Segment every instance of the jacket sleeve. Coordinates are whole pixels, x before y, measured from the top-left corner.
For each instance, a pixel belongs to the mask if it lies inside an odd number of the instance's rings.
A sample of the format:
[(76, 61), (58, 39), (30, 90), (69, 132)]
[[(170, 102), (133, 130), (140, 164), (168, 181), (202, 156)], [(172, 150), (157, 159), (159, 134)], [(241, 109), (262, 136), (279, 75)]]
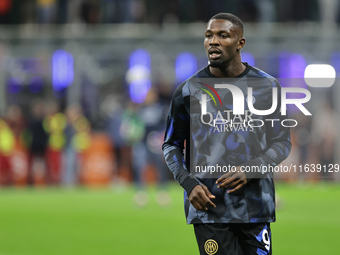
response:
[(186, 144), (190, 143), (190, 122), (189, 107), (185, 105), (184, 97), (182, 92), (183, 84), (176, 89), (176, 90), (173, 96), (171, 103), (167, 120), (167, 123), (164, 141), (162, 148), (164, 154), (165, 160), (176, 181), (185, 189), (188, 195), (189, 195), (192, 189), (197, 185), (199, 185), (199, 183), (196, 179), (191, 177), (184, 158), (184, 145), (186, 140)]

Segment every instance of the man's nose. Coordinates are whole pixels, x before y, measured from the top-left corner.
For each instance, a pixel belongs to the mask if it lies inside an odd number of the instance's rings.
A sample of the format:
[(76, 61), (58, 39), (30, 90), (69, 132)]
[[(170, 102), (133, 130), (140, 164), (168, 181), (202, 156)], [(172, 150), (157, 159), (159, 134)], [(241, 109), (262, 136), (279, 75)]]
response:
[(212, 36), (209, 43), (211, 45), (209, 46), (219, 45), (219, 41), (217, 37), (218, 36)]

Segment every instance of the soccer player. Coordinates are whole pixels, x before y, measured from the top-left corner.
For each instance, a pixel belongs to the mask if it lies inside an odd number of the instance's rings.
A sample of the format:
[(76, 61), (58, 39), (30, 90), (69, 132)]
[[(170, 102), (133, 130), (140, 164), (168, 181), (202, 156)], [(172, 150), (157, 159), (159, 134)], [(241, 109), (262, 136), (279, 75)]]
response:
[[(289, 130), (281, 125), (282, 117), (280, 111), (280, 85), (276, 79), (261, 70), (241, 61), (240, 51), (244, 46), (246, 41), (243, 35), (243, 22), (233, 14), (221, 13), (212, 17), (207, 24), (205, 33), (204, 46), (209, 60), (209, 64), (181, 84), (176, 90), (173, 96), (168, 117), (164, 143), (162, 147), (167, 165), (180, 185), (184, 188), (185, 206), (185, 213), (188, 224), (193, 224), (197, 242), (201, 254), (272, 254), (270, 223), (275, 221), (275, 194), (273, 178), (273, 172), (263, 170), (263, 166), (277, 166), (289, 155), (291, 147)], [(217, 129), (212, 121), (200, 118), (204, 113), (203, 107), (192, 107), (204, 103), (202, 95), (210, 88), (214, 88), (214, 84), (203, 86), (199, 88), (197, 80), (204, 81), (208, 78), (223, 84), (225, 79), (232, 78), (233, 84), (244, 93), (244, 104), (252, 102), (255, 109), (265, 110), (270, 109), (273, 103), (272, 97), (274, 88), (278, 91), (278, 103), (274, 110), (269, 115), (253, 114), (245, 107), (246, 114), (233, 114), (233, 99), (228, 89), (216, 89), (222, 106), (219, 112), (226, 119), (244, 123), (233, 126), (228, 123)], [(212, 163), (223, 162), (224, 166), (233, 166), (233, 171), (222, 172), (216, 177), (212, 178), (202, 175), (193, 173), (193, 162), (208, 166)], [(253, 87), (252, 99), (248, 101), (247, 96), (248, 87)], [(208, 110), (214, 107), (212, 100), (206, 100)], [(216, 111), (202, 117), (216, 117)], [(260, 170), (255, 172), (245, 171), (246, 167)], [(210, 124), (207, 128), (202, 122)]]

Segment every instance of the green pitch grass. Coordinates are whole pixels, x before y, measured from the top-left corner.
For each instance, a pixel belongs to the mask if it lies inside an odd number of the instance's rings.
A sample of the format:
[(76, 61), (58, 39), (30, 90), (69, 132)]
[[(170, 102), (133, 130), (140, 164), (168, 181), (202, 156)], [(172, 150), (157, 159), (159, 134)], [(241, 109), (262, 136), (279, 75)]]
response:
[[(144, 254), (170, 255), (177, 254), (189, 255), (198, 253), (192, 226), (186, 226), (182, 201), (183, 194), (181, 189), (174, 185), (169, 188), (173, 203), (169, 208), (161, 208), (155, 201), (156, 192), (155, 188), (150, 188), (151, 202), (144, 208), (137, 208), (133, 203), (134, 188), (94, 190), (84, 189), (69, 190), (65, 189), (0, 189), (0, 255), (69, 255)], [(277, 184), (277, 191), (280, 198), (280, 207), (277, 212), (277, 222), (272, 224), (273, 254), (309, 254), (335, 254), (339, 252), (340, 210), (340, 185), (330, 184), (297, 185)]]

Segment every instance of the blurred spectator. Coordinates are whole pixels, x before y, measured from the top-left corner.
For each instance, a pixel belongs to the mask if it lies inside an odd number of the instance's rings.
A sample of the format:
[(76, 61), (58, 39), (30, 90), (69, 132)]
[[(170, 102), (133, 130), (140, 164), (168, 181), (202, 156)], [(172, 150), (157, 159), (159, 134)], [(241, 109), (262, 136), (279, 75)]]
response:
[[(194, 14), (195, 16), (193, 21), (196, 21), (205, 22), (211, 18), (214, 15), (225, 10), (222, 9), (223, 1), (215, 1), (197, 0), (199, 1), (194, 1), (195, 5), (194, 6), (195, 13)], [(173, 13), (176, 13), (176, 5), (175, 7), (173, 3)], [(179, 4), (183, 5), (183, 2)], [(227, 9), (225, 12), (229, 12)]]
[(339, 25), (340, 22), (340, 4), (338, 0), (337, 4), (336, 13), (336, 20)]
[(116, 2), (118, 1), (112, 0), (101, 0), (102, 4), (101, 3), (102, 15), (102, 19), (103, 23), (115, 23), (116, 21), (115, 12), (117, 11)]
[(339, 141), (339, 137), (338, 133), (339, 127), (339, 115), (331, 107), (330, 103), (326, 100), (324, 100), (323, 105), (319, 108), (317, 112), (314, 116), (312, 124), (312, 132), (311, 130), (313, 148), (317, 152), (314, 154), (319, 156), (320, 164), (328, 170), (326, 172), (322, 171), (321, 173), (321, 177), (326, 178), (333, 178), (332, 173), (328, 171), (330, 167), (329, 166), (330, 164), (334, 164), (335, 156), (336, 145)]
[(140, 206), (145, 206), (148, 201), (148, 196), (142, 189), (144, 182), (144, 173), (147, 166), (151, 164), (157, 169), (158, 179), (158, 185), (160, 190), (157, 196), (157, 202), (164, 207), (170, 203), (170, 197), (166, 191), (166, 185), (169, 178), (169, 172), (162, 156), (162, 152), (161, 148), (164, 136), (165, 127), (164, 123), (166, 114), (165, 109), (159, 100), (158, 95), (154, 89), (150, 89), (148, 93), (145, 101), (138, 112), (138, 116), (141, 122), (143, 123), (145, 130), (142, 140), (141, 140), (133, 145), (133, 161), (134, 179), (137, 186), (140, 190), (135, 197), (136, 204)]
[(50, 102), (47, 106), (48, 114), (44, 120), (44, 129), (49, 135), (47, 151), (47, 168), (46, 179), (48, 184), (55, 185), (59, 185), (61, 181), (61, 174), (62, 168), (61, 170), (62, 164), (61, 162), (62, 158), (62, 150), (64, 146), (65, 142), (65, 137), (64, 130), (66, 126), (66, 119), (64, 114), (59, 111), (58, 103), (54, 102)]
[(27, 125), (26, 119), (23, 113), (22, 107), (18, 105), (10, 105), (7, 111), (6, 120), (10, 129), (11, 129), (14, 136), (14, 145), (13, 150), (10, 156), (11, 171), (13, 178), (13, 185), (25, 185), (27, 176), (28, 168), (28, 160), (27, 149), (25, 145), (25, 139), (24, 141), (25, 132)]
[[(299, 112), (299, 113), (294, 114), (293, 119), (297, 120), (298, 124), (295, 128), (291, 129), (292, 142), (295, 142), (292, 147), (292, 152), (296, 151), (294, 152), (296, 153), (291, 153), (291, 157), (295, 157), (296, 160), (293, 163), (297, 165), (304, 165), (311, 162), (309, 162), (309, 161), (311, 154), (311, 150), (310, 146), (311, 142), (311, 118)], [(299, 173), (298, 179), (305, 179), (308, 175), (305, 173)]]
[(139, 23), (144, 21), (146, 8), (144, 0), (102, 0), (102, 9), (103, 23)]
[(239, 15), (240, 19), (244, 22), (257, 22), (259, 19), (259, 8), (258, 4), (256, 0), (242, 0), (240, 4)]
[(68, 1), (67, 4), (67, 23), (74, 23), (76, 24), (81, 22), (82, 20), (81, 16), (81, 12), (79, 11), (81, 7), (83, 0), (74, 0), (72, 1)]
[(72, 186), (80, 183), (79, 178), (79, 160), (78, 156), (82, 151), (87, 149), (90, 143), (90, 124), (82, 113), (80, 106), (76, 105), (71, 105), (67, 107), (65, 112), (67, 120), (66, 126), (64, 130), (66, 140), (65, 143), (63, 155), (63, 181), (64, 185), (68, 186)]
[(0, 24), (9, 24), (10, 22), (10, 17), (11, 11), (10, 13), (12, 6), (12, 1), (10, 0), (0, 0)]
[(56, 11), (57, 11), (56, 0), (37, 0), (37, 22), (41, 24), (51, 23), (55, 23), (57, 14)]
[(17, 105), (10, 105), (8, 109), (6, 118), (8, 124), (15, 136), (18, 141), (21, 137), (23, 132), (26, 128), (26, 121), (23, 115), (23, 113), (21, 107)]
[(129, 145), (133, 145), (141, 140), (144, 134), (145, 130), (144, 131), (145, 128), (142, 121), (141, 120), (138, 115), (138, 109), (139, 105), (132, 103), (134, 102), (129, 102), (122, 115), (121, 122), (121, 124), (119, 130), (120, 135), (124, 142), (125, 143)]
[(196, 8), (195, 1), (193, 0), (179, 0), (179, 20), (183, 22), (193, 22), (196, 18)]
[(66, 126), (64, 131), (66, 140), (65, 139), (65, 144), (63, 152), (63, 184), (67, 186), (72, 186), (78, 183), (78, 175), (77, 156), (75, 148), (72, 144), (72, 140), (76, 132), (76, 131), (73, 125), (80, 113), (79, 106), (75, 105), (70, 105), (72, 106), (68, 106), (65, 112), (66, 118), (67, 119)]
[(100, 6), (97, 1), (90, 0), (86, 0), (81, 4), (80, 11), (80, 15), (83, 21), (88, 24), (95, 24), (100, 22), (100, 13), (101, 11)]
[(19, 23), (26, 24), (32, 24), (37, 23), (36, 20), (36, 10), (37, 12), (36, 5), (37, 4), (36, 0), (30, 0), (20, 1), (16, 0), (18, 7), (17, 7), (19, 12), (13, 12), (12, 15), (16, 15), (18, 17), (19, 21)]
[(115, 163), (115, 173), (119, 182), (123, 174), (122, 172), (123, 168), (122, 169), (123, 163), (123, 150), (125, 146), (125, 142), (120, 133), (120, 128), (122, 124), (122, 120), (123, 110), (121, 103), (118, 97), (114, 99), (113, 99), (111, 103), (113, 106), (110, 113), (109, 114), (107, 129), (108, 134), (111, 140), (113, 156)]
[(315, 22), (320, 20), (320, 11), (319, 4), (318, 0), (294, 0), (293, 3), (294, 3), (292, 11), (293, 15), (293, 21), (299, 21), (297, 22), (306, 21), (315, 21)]
[(275, 7), (274, 0), (257, 0), (259, 1), (255, 1), (257, 6), (258, 12), (258, 20), (256, 21), (265, 22), (272, 22), (276, 21), (277, 16)]
[(4, 185), (5, 186), (12, 185), (13, 183), (13, 171), (11, 161), (11, 156), (15, 147), (15, 138), (14, 134), (7, 123), (4, 120), (0, 119), (0, 186)]
[(149, 23), (161, 23), (161, 17), (163, 14), (163, 9), (164, 5), (161, 1), (153, 0), (147, 0), (145, 1), (146, 15), (146, 22)]
[(300, 164), (304, 164), (307, 163), (309, 151), (309, 146), (311, 138), (310, 139), (311, 119), (304, 115), (303, 114), (299, 114), (299, 116), (295, 117), (299, 122), (298, 126), (297, 127), (294, 131), (296, 135), (296, 142), (300, 152)]
[(131, 20), (125, 20), (125, 22), (139, 23), (143, 22), (145, 15), (145, 5), (144, 0), (132, 0), (130, 4), (130, 9), (129, 7), (130, 12)]
[(57, 14), (56, 17), (56, 23), (61, 24), (67, 23), (68, 19), (68, 1), (66, 0), (57, 0), (56, 9)]
[(325, 25), (335, 25), (336, 23), (336, 17), (338, 10), (339, 6), (340, 8), (339, 1), (337, 0), (319, 0), (318, 3), (320, 7), (320, 18), (321, 22)]
[(313, 21), (319, 21), (320, 17), (320, 11), (319, 4), (318, 0), (289, 0), (285, 1), (277, 0), (276, 1), (278, 16), (278, 21), (281, 22), (288, 22), (292, 21), (296, 22)]
[[(28, 125), (26, 136), (26, 140), (29, 151), (29, 158), (28, 181), (28, 185), (35, 185), (35, 175), (37, 171), (39, 174), (45, 174), (47, 166), (47, 159), (46, 154), (48, 143), (49, 136), (45, 129), (43, 124), (45, 116), (45, 105), (39, 101), (35, 101), (31, 106), (31, 116), (30, 121)], [(44, 173), (39, 172), (44, 171)]]
[(0, 128), (0, 154), (2, 154), (0, 161), (0, 175), (0, 183), (4, 183), (8, 185), (14, 184), (15, 180), (15, 171), (19, 172), (18, 171), (18, 161), (14, 160), (16, 154), (16, 150), (23, 150), (23, 134), (26, 127), (26, 123), (23, 115), (21, 107), (17, 105), (12, 105), (8, 107), (6, 115), (2, 122), (2, 128)]

